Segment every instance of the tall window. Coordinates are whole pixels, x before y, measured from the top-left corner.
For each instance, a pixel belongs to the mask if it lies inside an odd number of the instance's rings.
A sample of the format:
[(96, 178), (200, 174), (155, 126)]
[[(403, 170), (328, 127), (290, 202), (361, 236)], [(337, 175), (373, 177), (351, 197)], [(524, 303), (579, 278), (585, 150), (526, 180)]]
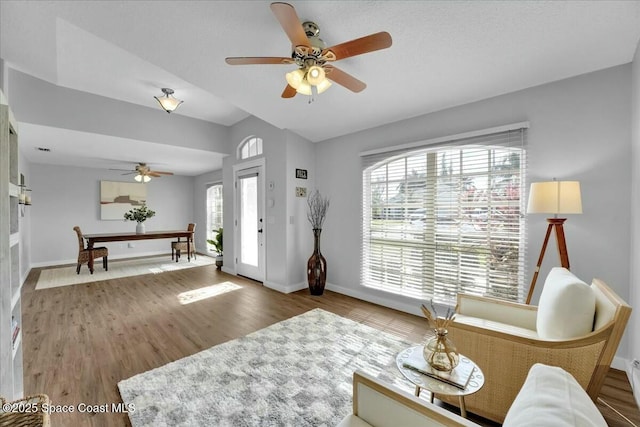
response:
[(522, 300), (524, 285), (524, 191), (525, 153), (524, 149), (525, 129), (511, 131), (384, 153), (363, 156), (363, 246), (362, 285), (420, 299), (432, 299), (446, 303), (454, 302), (458, 292), (495, 296), (512, 300)]
[(247, 139), (243, 143), (239, 148), (239, 155), (240, 159), (245, 159), (257, 156), (262, 154), (262, 139), (257, 137), (251, 137)]
[(218, 234), (213, 230), (217, 230), (223, 226), (223, 189), (222, 184), (214, 184), (207, 187), (207, 240), (214, 240), (215, 235)]

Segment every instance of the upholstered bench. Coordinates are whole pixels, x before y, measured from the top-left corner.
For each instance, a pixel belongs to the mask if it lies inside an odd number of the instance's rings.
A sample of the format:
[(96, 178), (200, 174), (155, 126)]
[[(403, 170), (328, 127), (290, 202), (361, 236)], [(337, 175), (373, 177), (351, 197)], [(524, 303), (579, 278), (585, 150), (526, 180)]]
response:
[[(503, 426), (531, 427), (536, 426), (573, 427), (605, 427), (607, 424), (595, 405), (577, 381), (567, 372), (560, 368), (536, 363), (530, 370), (522, 387), (506, 416)], [(461, 426), (470, 427), (476, 424), (456, 414), (388, 384), (384, 384), (366, 373), (355, 371), (353, 379), (353, 412), (342, 420), (338, 427), (390, 427)]]

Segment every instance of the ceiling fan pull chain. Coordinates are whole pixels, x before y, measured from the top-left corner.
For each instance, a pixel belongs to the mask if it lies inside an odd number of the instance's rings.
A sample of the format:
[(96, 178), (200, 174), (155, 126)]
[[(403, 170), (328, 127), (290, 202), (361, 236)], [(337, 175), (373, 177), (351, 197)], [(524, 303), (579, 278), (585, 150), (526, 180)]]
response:
[(315, 101), (314, 93), (315, 94), (317, 94), (317, 90), (316, 86), (311, 85), (311, 94), (309, 95), (309, 99), (308, 103), (310, 104)]

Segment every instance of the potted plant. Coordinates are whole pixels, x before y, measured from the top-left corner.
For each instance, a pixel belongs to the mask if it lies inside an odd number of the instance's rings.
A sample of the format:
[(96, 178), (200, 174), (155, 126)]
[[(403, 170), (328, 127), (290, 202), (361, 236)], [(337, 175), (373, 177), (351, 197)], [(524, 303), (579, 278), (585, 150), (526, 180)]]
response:
[(223, 263), (223, 228), (221, 227), (216, 230), (215, 228), (213, 231), (215, 235), (213, 239), (208, 239), (207, 242), (213, 246), (216, 253), (217, 253), (216, 260), (216, 265), (218, 270), (220, 270)]
[(145, 230), (144, 221), (156, 215), (154, 211), (147, 208), (146, 204), (143, 204), (140, 208), (137, 207), (130, 210), (124, 214), (125, 221), (129, 220), (137, 222), (136, 231), (137, 234), (144, 234)]

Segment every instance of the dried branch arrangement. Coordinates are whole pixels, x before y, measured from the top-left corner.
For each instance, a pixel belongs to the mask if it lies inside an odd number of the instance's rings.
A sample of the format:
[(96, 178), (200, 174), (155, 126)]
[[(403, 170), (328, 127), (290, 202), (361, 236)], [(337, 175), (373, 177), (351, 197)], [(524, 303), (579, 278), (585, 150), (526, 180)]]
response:
[(447, 329), (450, 323), (454, 320), (456, 312), (457, 312), (458, 306), (452, 309), (448, 307), (445, 316), (443, 317), (438, 316), (438, 314), (434, 304), (433, 305), (433, 300), (430, 300), (430, 304), (431, 310), (423, 304), (421, 305), (421, 309), (423, 313), (427, 319), (431, 327), (435, 329)]
[(323, 223), (324, 222), (329, 205), (329, 198), (323, 198), (318, 190), (316, 190), (310, 194), (307, 199), (308, 207), (307, 217), (312, 226), (312, 229), (322, 229)]

